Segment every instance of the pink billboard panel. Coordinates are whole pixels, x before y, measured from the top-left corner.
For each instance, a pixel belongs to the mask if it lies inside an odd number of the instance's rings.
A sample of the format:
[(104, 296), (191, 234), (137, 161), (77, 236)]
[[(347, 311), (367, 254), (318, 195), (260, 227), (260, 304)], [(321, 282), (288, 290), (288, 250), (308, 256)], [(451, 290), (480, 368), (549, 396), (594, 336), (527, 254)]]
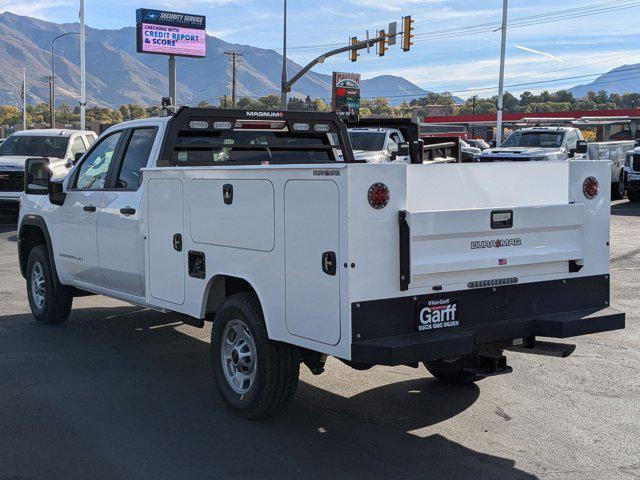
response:
[(192, 29), (188, 28), (142, 23), (142, 52), (205, 57), (206, 53), (206, 35), (204, 30)]

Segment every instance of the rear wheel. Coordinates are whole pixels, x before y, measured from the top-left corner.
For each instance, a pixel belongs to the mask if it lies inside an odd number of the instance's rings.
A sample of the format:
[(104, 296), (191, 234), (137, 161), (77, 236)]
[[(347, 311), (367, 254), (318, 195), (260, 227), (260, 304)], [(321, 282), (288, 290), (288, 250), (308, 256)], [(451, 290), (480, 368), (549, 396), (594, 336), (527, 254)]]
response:
[(465, 370), (465, 356), (458, 356), (445, 359), (441, 359), (433, 361), (424, 362), (426, 369), (437, 379), (446, 383), (457, 384), (469, 384), (475, 382), (478, 378), (474, 371)]
[(68, 287), (61, 284), (52, 270), (46, 246), (38, 245), (31, 250), (27, 264), (27, 287), (28, 299), (32, 313), (38, 322), (45, 324), (56, 324), (64, 322), (70, 314), (73, 298)]
[(623, 198), (625, 193), (626, 187), (626, 183), (624, 177), (624, 172), (621, 172), (618, 183), (612, 184), (612, 196), (611, 194), (613, 200), (618, 200)]
[(291, 345), (269, 340), (261, 308), (255, 295), (243, 293), (230, 296), (223, 304), (215, 317), (212, 329), (211, 350), (213, 372), (217, 387), (225, 402), (236, 412), (243, 417), (253, 419), (267, 418), (277, 413), (284, 408), (294, 395), (298, 384), (300, 361), (299, 351)]

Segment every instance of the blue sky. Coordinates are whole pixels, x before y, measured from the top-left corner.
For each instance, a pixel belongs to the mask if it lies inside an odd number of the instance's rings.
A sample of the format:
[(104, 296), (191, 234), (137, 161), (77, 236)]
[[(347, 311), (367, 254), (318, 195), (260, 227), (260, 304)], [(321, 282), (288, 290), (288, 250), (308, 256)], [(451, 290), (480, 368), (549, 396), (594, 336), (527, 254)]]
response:
[[(307, 46), (344, 44), (351, 34), (362, 38), (367, 29), (372, 33), (409, 13), (415, 20), (416, 43), (410, 52), (404, 54), (398, 46), (392, 47), (385, 57), (363, 53), (355, 64), (348, 61), (345, 55), (329, 60), (315, 69), (328, 74), (333, 70), (361, 72), (365, 78), (389, 73), (403, 76), (424, 88), (435, 91), (449, 90), (462, 97), (474, 95), (488, 96), (496, 93), (500, 31), (493, 31), (501, 19), (502, 0), (471, 1), (465, 0), (289, 0), (289, 56), (298, 63), (304, 63), (321, 53), (321, 48), (294, 48)], [(509, 17), (514, 26), (508, 33), (506, 85), (539, 82), (549, 83), (508, 87), (511, 92), (552, 90), (590, 81), (595, 77), (578, 77), (606, 71), (619, 65), (640, 63), (640, 34), (635, 27), (640, 19), (640, 0), (566, 0), (562, 2), (551, 0), (510, 0)], [(135, 7), (155, 8), (207, 15), (208, 32), (230, 42), (280, 49), (282, 40), (282, 0), (196, 0), (177, 2), (166, 0), (146, 0), (137, 5), (125, 0), (110, 0), (107, 12), (102, 1), (85, 0), (87, 25), (98, 28), (116, 28), (135, 25)], [(58, 22), (77, 21), (77, 0), (0, 0), (0, 9)]]

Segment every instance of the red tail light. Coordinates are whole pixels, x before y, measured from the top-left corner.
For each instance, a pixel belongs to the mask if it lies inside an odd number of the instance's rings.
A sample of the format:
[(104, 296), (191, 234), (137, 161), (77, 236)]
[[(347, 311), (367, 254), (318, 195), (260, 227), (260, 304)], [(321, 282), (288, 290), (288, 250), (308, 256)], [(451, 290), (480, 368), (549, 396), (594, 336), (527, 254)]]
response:
[(368, 189), (368, 200), (370, 205), (375, 209), (381, 209), (385, 207), (389, 202), (390, 194), (388, 187), (383, 183), (375, 183)]
[(583, 183), (583, 192), (584, 196), (588, 199), (593, 199), (598, 195), (599, 191), (599, 182), (595, 177), (591, 176), (585, 179)]

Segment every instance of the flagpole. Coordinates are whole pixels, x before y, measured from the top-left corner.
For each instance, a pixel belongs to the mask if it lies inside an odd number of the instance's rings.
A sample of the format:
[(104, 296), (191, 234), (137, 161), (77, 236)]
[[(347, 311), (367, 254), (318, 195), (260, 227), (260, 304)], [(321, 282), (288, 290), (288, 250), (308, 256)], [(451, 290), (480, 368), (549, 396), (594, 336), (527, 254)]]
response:
[(27, 124), (26, 113), (27, 115), (26, 106), (26, 99), (27, 95), (26, 88), (26, 68), (23, 68), (23, 72), (22, 99), (23, 122), (23, 130), (27, 130)]

